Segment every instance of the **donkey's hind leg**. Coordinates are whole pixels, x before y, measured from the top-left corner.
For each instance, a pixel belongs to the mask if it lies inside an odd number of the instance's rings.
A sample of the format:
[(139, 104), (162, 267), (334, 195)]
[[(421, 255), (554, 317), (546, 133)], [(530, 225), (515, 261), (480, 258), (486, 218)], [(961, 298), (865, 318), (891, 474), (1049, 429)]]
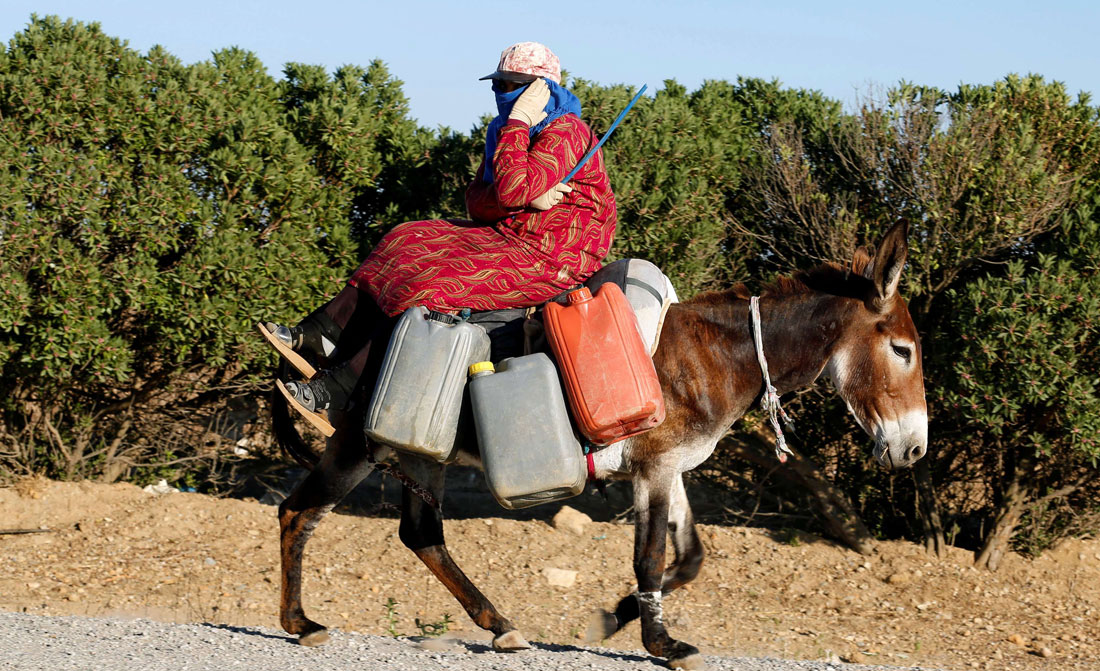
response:
[[(661, 594), (665, 595), (690, 582), (698, 575), (704, 556), (704, 548), (699, 539), (681, 475), (676, 475), (671, 486), (668, 525), (668, 531), (674, 552), (674, 564), (665, 569), (661, 584)], [(636, 593), (621, 598), (613, 613), (600, 610), (596, 613), (588, 631), (588, 642), (594, 642), (608, 638), (639, 617), (640, 608)]]
[(301, 605), (303, 549), (322, 518), (373, 469), (367, 457), (368, 446), (362, 437), (359, 421), (337, 422), (337, 433), (329, 440), (324, 455), (308, 476), (292, 492), (279, 507), (282, 583), (280, 613), (280, 622), (285, 631), (298, 637), (301, 645), (314, 646), (325, 643), (329, 638), (325, 627), (307, 618)]
[[(529, 648), (529, 644), (509, 620), (500, 615), (493, 605), (466, 576), (450, 555), (444, 540), (441, 512), (427, 504), (406, 486), (402, 495), (402, 512), (399, 535), (402, 540), (455, 597), (478, 626), (494, 633), (493, 646), (497, 651), (514, 651)], [(445, 466), (431, 461), (402, 453), (400, 460), (401, 467), (416, 483), (430, 491), (437, 501), (442, 502)]]

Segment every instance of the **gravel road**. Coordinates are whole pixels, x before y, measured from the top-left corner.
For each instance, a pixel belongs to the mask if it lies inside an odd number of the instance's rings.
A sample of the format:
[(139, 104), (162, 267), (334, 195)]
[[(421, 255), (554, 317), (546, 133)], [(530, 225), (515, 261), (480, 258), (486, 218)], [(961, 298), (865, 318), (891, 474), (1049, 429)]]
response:
[[(336, 632), (329, 644), (316, 648), (301, 647), (281, 631), (207, 624), (172, 624), (140, 619), (134, 620), (76, 617), (49, 617), (17, 613), (0, 613), (0, 669), (67, 671), (184, 671), (250, 669), (282, 671), (319, 671), (339, 669), (402, 671), (527, 671), (531, 669), (547, 671), (587, 669), (606, 670), (645, 670), (665, 668), (654, 658), (644, 653), (534, 643), (534, 649), (516, 654), (493, 653), (487, 641), (439, 639), (421, 641)], [(708, 670), (717, 671), (868, 671), (890, 669), (900, 671), (901, 667), (851, 665), (838, 662), (735, 658), (707, 656)]]

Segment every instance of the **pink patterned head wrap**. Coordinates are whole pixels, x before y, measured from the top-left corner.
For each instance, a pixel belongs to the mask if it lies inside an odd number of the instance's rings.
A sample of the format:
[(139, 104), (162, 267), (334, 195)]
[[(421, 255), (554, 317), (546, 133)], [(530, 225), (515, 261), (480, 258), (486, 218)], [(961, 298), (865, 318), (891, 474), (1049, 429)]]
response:
[(561, 80), (561, 73), (559, 59), (550, 49), (541, 43), (533, 42), (521, 42), (506, 48), (502, 53), (496, 71), (490, 74), (480, 78), (480, 80), (493, 79), (502, 79), (511, 81), (528, 82), (538, 78), (546, 78), (560, 84)]

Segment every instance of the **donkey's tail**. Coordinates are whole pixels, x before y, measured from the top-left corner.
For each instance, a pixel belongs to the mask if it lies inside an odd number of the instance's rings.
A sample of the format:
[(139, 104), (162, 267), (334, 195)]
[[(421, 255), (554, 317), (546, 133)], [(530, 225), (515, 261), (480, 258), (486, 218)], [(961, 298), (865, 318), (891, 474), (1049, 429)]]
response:
[[(319, 456), (307, 445), (295, 427), (287, 400), (273, 385), (269, 398), (272, 421), (272, 432), (275, 440), (282, 450), (304, 468), (311, 471), (319, 461)], [(276, 375), (278, 379), (284, 380), (289, 379), (289, 365), (284, 361), (280, 361)]]

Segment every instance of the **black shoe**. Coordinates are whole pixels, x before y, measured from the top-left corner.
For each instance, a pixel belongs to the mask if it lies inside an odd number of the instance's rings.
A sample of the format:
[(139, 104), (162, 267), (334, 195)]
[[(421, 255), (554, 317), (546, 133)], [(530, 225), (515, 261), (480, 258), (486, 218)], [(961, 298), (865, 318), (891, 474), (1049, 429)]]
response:
[(270, 322), (264, 322), (257, 325), (260, 332), (271, 345), (300, 373), (308, 379), (313, 378), (318, 370), (296, 351), (303, 343), (301, 338), (295, 338), (291, 328)]
[(309, 423), (319, 430), (327, 437), (332, 436), (336, 430), (328, 420), (328, 411), (331, 405), (331, 398), (322, 376), (310, 382), (290, 382), (285, 384), (280, 380), (276, 380), (276, 385), (279, 390), (295, 410), (299, 412)]
[(358, 382), (359, 375), (349, 364), (343, 364), (306, 382), (289, 382), (284, 384), (281, 380), (277, 380), (276, 384), (282, 394), (300, 414), (327, 437), (334, 433), (334, 428), (328, 420), (328, 412), (343, 410), (347, 407)]
[(289, 327), (270, 322), (258, 323), (258, 329), (268, 342), (300, 373), (309, 380), (317, 374), (317, 367), (305, 357), (313, 358), (313, 362), (331, 360), (335, 352), (335, 344), (342, 331), (323, 311), (317, 311), (297, 326)]

